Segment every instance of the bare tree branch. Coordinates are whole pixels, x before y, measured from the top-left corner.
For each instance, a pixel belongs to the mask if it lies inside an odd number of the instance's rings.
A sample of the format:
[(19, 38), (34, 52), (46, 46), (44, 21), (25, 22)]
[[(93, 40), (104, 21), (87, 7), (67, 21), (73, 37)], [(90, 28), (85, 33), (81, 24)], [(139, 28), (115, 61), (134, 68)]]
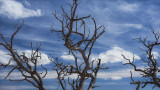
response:
[[(46, 90), (43, 83), (42, 78), (43, 78), (45, 77), (47, 73), (47, 69), (42, 66), (42, 70), (43, 68), (46, 72), (44, 76), (42, 77), (40, 75), (37, 70), (37, 61), (39, 57), (40, 59), (41, 55), (40, 56), (39, 52), (40, 47), (37, 47), (36, 51), (34, 51), (31, 44), (32, 51), (31, 56), (32, 57), (28, 57), (24, 54), (26, 53), (22, 53), (15, 51), (17, 50), (13, 48), (13, 42), (15, 37), (19, 30), (23, 27), (24, 22), (24, 20), (20, 26), (16, 25), (17, 27), (16, 33), (15, 31), (11, 36), (11, 37), (10, 41), (7, 41), (2, 34), (0, 34), (3, 41), (1, 43), (0, 41), (0, 46), (4, 47), (7, 51), (9, 51), (11, 58), (8, 62), (9, 63), (5, 64), (0, 63), (0, 67), (4, 68), (11, 67), (13, 68), (8, 72), (8, 73), (5, 78), (6, 79), (16, 70), (18, 70), (21, 74), (24, 79), (15, 80), (9, 79), (11, 81), (26, 81), (32, 84), (35, 87), (40, 89), (38, 90)], [(11, 64), (11, 62), (13, 62), (16, 64)]]
[[(73, 4), (69, 4), (70, 8), (71, 8), (69, 13), (68, 14), (62, 6), (61, 7), (63, 13), (62, 15), (62, 19), (58, 17), (57, 16), (55, 12), (54, 16), (61, 24), (61, 30), (57, 30), (51, 29), (52, 32), (54, 32), (58, 33), (62, 35), (62, 40), (64, 40), (64, 46), (69, 50), (69, 54), (73, 55), (74, 57), (74, 64), (67, 63), (69, 64), (60, 63), (58, 59), (57, 59), (54, 61), (53, 62), (55, 66), (54, 65), (54, 70), (56, 70), (58, 76), (59, 84), (60, 84), (62, 89), (65, 90), (66, 90), (66, 83), (68, 80), (68, 83), (71, 87), (74, 90), (83, 90), (85, 81), (86, 79), (91, 78), (90, 85), (88, 86), (88, 90), (93, 90), (91, 89), (95, 87), (94, 85), (96, 81), (98, 71), (102, 69), (109, 69), (107, 68), (102, 68), (101, 63), (101, 59), (99, 59), (93, 63), (89, 56), (91, 56), (93, 47), (97, 39), (105, 32), (105, 28), (104, 26), (100, 26), (98, 27), (94, 18), (91, 18), (91, 15), (86, 16), (82, 17), (78, 17), (78, 15), (76, 15), (76, 11), (78, 7), (78, 0), (73, 0)], [(93, 34), (90, 33), (90, 30), (87, 31), (86, 28), (86, 19), (91, 19), (93, 22), (94, 28), (92, 28)], [(80, 54), (82, 58), (83, 62), (82, 60), (83, 63), (78, 63), (78, 54)], [(76, 79), (70, 78), (68, 77), (71, 75), (76, 75)], [(79, 27), (83, 27), (83, 30), (79, 29)], [(66, 81), (65, 77), (69, 79)], [(92, 71), (92, 73), (89, 72)]]
[(158, 32), (156, 33), (152, 28), (151, 31), (153, 35), (155, 40), (151, 41), (148, 40), (146, 36), (146, 38), (139, 37), (141, 38), (136, 38), (138, 41), (144, 45), (146, 49), (144, 50), (145, 49), (140, 49), (145, 52), (146, 58), (143, 58), (142, 60), (147, 66), (148, 67), (141, 68), (137, 68), (137, 66), (138, 65), (134, 64), (134, 57), (132, 62), (131, 60), (126, 58), (126, 56), (122, 55), (124, 59), (128, 61), (128, 63), (125, 63), (125, 65), (128, 64), (134, 67), (134, 71), (142, 73), (141, 74), (142, 78), (146, 79), (144, 80), (138, 81), (134, 81), (133, 77), (132, 76), (132, 72), (131, 75), (131, 80), (132, 80), (131, 84), (137, 84), (137, 86), (136, 90), (139, 90), (141, 84), (142, 84), (142, 88), (146, 87), (149, 83), (150, 84), (154, 85), (153, 88), (155, 87), (159, 87), (160, 89), (160, 77), (159, 79), (158, 74), (160, 71), (158, 58), (160, 57), (155, 57), (153, 54), (153, 49), (158, 46), (160, 45), (159, 39), (160, 35), (160, 33)]

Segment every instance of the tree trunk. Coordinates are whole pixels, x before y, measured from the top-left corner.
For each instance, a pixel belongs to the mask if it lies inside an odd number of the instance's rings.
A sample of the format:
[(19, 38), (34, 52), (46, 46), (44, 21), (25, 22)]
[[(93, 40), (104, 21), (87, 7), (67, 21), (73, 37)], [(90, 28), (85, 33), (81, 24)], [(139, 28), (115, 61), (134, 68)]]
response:
[(40, 85), (39, 90), (45, 90), (47, 89), (43, 86), (41, 86)]

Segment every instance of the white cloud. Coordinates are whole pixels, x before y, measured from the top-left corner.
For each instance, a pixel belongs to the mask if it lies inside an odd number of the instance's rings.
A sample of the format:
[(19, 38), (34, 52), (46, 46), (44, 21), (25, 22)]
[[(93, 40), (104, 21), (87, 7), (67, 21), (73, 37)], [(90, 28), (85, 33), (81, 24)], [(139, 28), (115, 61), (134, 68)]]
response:
[[(115, 80), (119, 80), (123, 78), (130, 78), (130, 71), (132, 71), (133, 75), (133, 77), (140, 77), (141, 76), (139, 72), (136, 72), (132, 69), (119, 69), (119, 70), (107, 72), (99, 72), (97, 78), (99, 79), (103, 79), (107, 80), (110, 79)], [(48, 72), (45, 78), (43, 79), (56, 79), (57, 78), (57, 74), (56, 71), (48, 71)], [(12, 72), (12, 74), (7, 78), (10, 79), (22, 79), (23, 78), (21, 74), (18, 72)], [(0, 73), (0, 79), (2, 79), (6, 76), (8, 72), (4, 72)], [(71, 75), (69, 75), (65, 78), (67, 79), (67, 77), (69, 77), (73, 79), (76, 79), (77, 75), (75, 74)], [(145, 68), (143, 67), (136, 67), (139, 68)]]
[[(131, 76), (130, 71), (132, 71), (133, 75), (133, 77), (140, 77), (141, 76), (140, 73), (133, 71), (133, 69), (121, 69), (119, 70), (107, 72), (99, 72), (98, 74), (98, 78), (105, 79), (105, 80), (110, 79), (115, 80), (119, 80), (123, 78), (129, 78)], [(141, 68), (143, 67), (139, 67), (137, 68)]]
[[(107, 79), (115, 80), (119, 80), (125, 78), (130, 78), (131, 75), (130, 72), (131, 71), (133, 75), (133, 77), (141, 77), (141, 74), (138, 72), (134, 71), (134, 69), (132, 68), (129, 68), (125, 69), (118, 69), (113, 71), (105, 72), (98, 72), (97, 78), (100, 79), (109, 80)], [(43, 79), (55, 79), (57, 78), (57, 74), (56, 71), (48, 71), (48, 72), (45, 78)], [(23, 78), (21, 74), (18, 72), (12, 72), (10, 76), (9, 75), (8, 79), (21, 79)], [(0, 74), (0, 79), (2, 79), (9, 73), (6, 71), (1, 73)], [(76, 79), (77, 75), (75, 74), (71, 75), (68, 75), (66, 78), (66, 80), (68, 76), (69, 77), (72, 79)], [(136, 68), (143, 69), (144, 69), (144, 66), (139, 66)], [(39, 72), (41, 72), (40, 70)], [(159, 73), (158, 75), (160, 75)]]
[(54, 71), (48, 71), (48, 72), (45, 78), (43, 79), (56, 79), (57, 77), (57, 73)]
[[(48, 56), (44, 53), (38, 53), (41, 54), (41, 58), (38, 58), (37, 62), (38, 60), (37, 65), (41, 65), (42, 63), (42, 65), (49, 64), (51, 62), (48, 58)], [(8, 53), (4, 51), (0, 50), (0, 55), (1, 59), (0, 57), (0, 63), (7, 64), (8, 62), (11, 58), (8, 54), (7, 56)], [(26, 57), (30, 58), (31, 56), (32, 51), (30, 50), (26, 50), (24, 51), (18, 51), (20, 52), (24, 52)], [(15, 62), (10, 63), (12, 64)], [(31, 65), (32, 65), (32, 64), (31, 63)]]
[[(37, 11), (34, 10), (25, 8), (23, 4), (17, 1), (13, 0), (0, 0), (1, 5), (0, 6), (0, 14), (7, 16), (11, 19), (11, 18), (16, 19), (24, 18), (37, 16), (41, 16), (42, 14), (40, 9), (35, 10)], [(29, 6), (29, 3), (28, 4)]]
[[(9, 79), (23, 79), (22, 75), (18, 72), (12, 72), (8, 78)], [(3, 71), (5, 72), (1, 72), (0, 75), (0, 79), (4, 79), (6, 76), (7, 74), (8, 76), (8, 71)]]
[(154, 58), (158, 59), (159, 57), (159, 53), (154, 51), (153, 50), (152, 54)]
[(137, 10), (138, 6), (137, 4), (132, 4), (124, 3), (120, 5), (119, 8), (121, 10), (128, 12), (133, 12)]
[(1, 89), (4, 90), (19, 90), (26, 89), (24, 90), (29, 89), (27, 90), (32, 89), (34, 89), (36, 87), (24, 85), (25, 86), (18, 86), (20, 85), (16, 86), (18, 85), (14, 86), (10, 86), (6, 85), (7, 86), (0, 86)]
[[(56, 79), (57, 78), (57, 74), (56, 71), (48, 71), (48, 72), (45, 78), (43, 79)], [(64, 78), (67, 79), (68, 77), (72, 79), (76, 79), (78, 75), (76, 74), (71, 74), (73, 75), (68, 75)]]
[(119, 76), (114, 76), (112, 77), (110, 78), (114, 80), (119, 80), (123, 78)]
[[(106, 79), (119, 80), (123, 78), (130, 78), (131, 74), (130, 73), (131, 70), (133, 77), (142, 77), (142, 74), (141, 76), (140, 72), (133, 71), (135, 70), (133, 68), (129, 68), (127, 69), (119, 69), (115, 71), (105, 72), (99, 72), (98, 74), (98, 78), (108, 80)], [(141, 66), (136, 67), (143, 70), (143, 69), (147, 67)], [(159, 73), (156, 75), (160, 75)]]
[[(127, 58), (131, 60), (133, 59), (133, 55), (134, 54), (121, 48), (117, 46), (114, 46), (112, 49), (105, 52), (100, 53), (97, 57), (97, 55), (92, 56), (92, 60), (97, 59), (95, 58), (101, 59), (102, 63), (106, 63), (110, 62), (111, 63), (115, 63), (120, 62), (125, 63), (128, 61), (126, 60), (121, 56), (123, 55)], [(137, 60), (141, 58), (137, 55), (134, 55), (135, 56), (135, 60)]]
[(63, 60), (74, 60), (74, 56), (70, 55), (68, 55), (65, 51), (61, 57)]
[[(9, 79), (23, 79), (23, 77), (20, 72), (12, 72), (8, 78)], [(57, 78), (57, 74), (56, 71), (48, 71), (46, 77), (43, 79), (56, 79)], [(8, 73), (8, 71), (3, 71), (5, 72), (0, 73), (0, 79), (4, 79)], [(71, 75), (69, 75), (65, 78), (67, 79), (67, 77), (69, 77), (73, 79), (74, 79), (78, 76), (75, 74)], [(40, 73), (44, 71), (39, 71)], [(42, 73), (41, 76), (43, 76)]]
[[(0, 89), (3, 90), (35, 90), (35, 87), (31, 85), (14, 85), (8, 86), (10, 85), (6, 85), (4, 86), (0, 86)], [(53, 86), (52, 84), (51, 86), (49, 85), (44, 86), (48, 89), (54, 90), (57, 89), (57, 86)]]
[(131, 29), (127, 29), (130, 28), (140, 29), (144, 28), (142, 24), (138, 24), (128, 23), (117, 23), (111, 22), (107, 22), (107, 26), (108, 28), (107, 33), (109, 33), (115, 35), (119, 35), (127, 32)]
[[(42, 65), (49, 64), (51, 62), (48, 58), (48, 56), (44, 53), (38, 53), (41, 54), (41, 58), (38, 58), (37, 61), (37, 65), (41, 65), (42, 63)], [(26, 57), (31, 58), (32, 51), (30, 50), (24, 50), (26, 51), (22, 51), (24, 52)]]
[(142, 29), (144, 27), (140, 24), (124, 24), (125, 27), (130, 27), (138, 29)]
[[(8, 62), (11, 58), (8, 54), (7, 56), (8, 53), (4, 51), (0, 50), (0, 63), (4, 64), (8, 64)], [(13, 64), (13, 62), (10, 63)]]
[(115, 81), (117, 82), (113, 81), (109, 81), (111, 82), (104, 82), (106, 83), (102, 82), (96, 82), (96, 85), (117, 85), (130, 84), (126, 81)]
[(125, 32), (127, 31), (121, 26), (124, 26), (118, 23), (111, 22), (107, 22), (108, 32), (109, 33), (113, 35), (119, 35)]

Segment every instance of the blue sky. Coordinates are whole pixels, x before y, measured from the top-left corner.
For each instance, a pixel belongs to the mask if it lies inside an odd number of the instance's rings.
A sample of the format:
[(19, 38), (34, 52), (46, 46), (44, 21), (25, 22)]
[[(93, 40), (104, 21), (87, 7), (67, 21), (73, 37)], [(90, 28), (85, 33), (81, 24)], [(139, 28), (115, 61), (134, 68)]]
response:
[[(106, 31), (97, 41), (93, 49), (93, 53), (92, 58), (101, 58), (103, 63), (110, 69), (104, 71), (100, 71), (97, 80), (96, 85), (101, 87), (94, 88), (97, 90), (120, 90), (135, 90), (136, 86), (130, 84), (130, 72), (133, 68), (127, 65), (122, 65), (126, 62), (121, 55), (122, 54), (127, 55), (125, 56), (131, 59), (134, 53), (136, 61), (135, 62), (139, 68), (143, 68), (144, 64), (140, 62), (143, 52), (137, 48), (140, 47), (144, 47), (137, 41), (132, 39), (140, 36), (144, 37), (148, 36), (150, 40), (154, 40), (150, 31), (151, 26), (155, 31), (158, 31), (160, 26), (160, 0), (79, 0), (80, 4), (76, 13), (80, 16), (85, 16), (90, 15), (94, 17), (98, 25), (103, 25), (106, 27)], [(54, 57), (52, 58), (58, 57), (65, 63), (69, 62), (73, 63), (73, 56), (67, 54), (68, 50), (63, 46), (64, 42), (62, 40), (58, 40), (57, 34), (49, 32), (52, 25), (56, 29), (60, 29), (60, 25), (57, 20), (53, 17), (52, 13), (56, 12), (60, 16), (62, 12), (60, 7), (62, 4), (67, 12), (70, 8), (64, 3), (72, 1), (70, 0), (0, 0), (0, 33), (4, 34), (5, 38), (9, 39), (11, 34), (15, 31), (14, 25), (18, 23), (18, 19), (21, 23), (24, 19), (24, 25), (15, 38), (14, 43), (14, 47), (20, 52), (27, 52), (29, 56), (30, 44), (32, 42), (34, 46), (41, 43), (41, 51), (44, 57), (39, 64), (46, 65), (44, 66), (51, 69), (52, 65), (48, 59), (47, 61), (47, 56)], [(7, 80), (3, 80), (4, 76), (7, 74), (7, 70), (5, 70), (0, 72), (0, 90), (36, 90), (33, 86), (27, 82), (11, 82)], [(45, 85), (48, 90), (55, 89), (57, 86), (56, 73), (50, 69), (47, 77), (44, 79)], [(8, 52), (4, 48), (0, 47), (0, 62), (5, 64), (9, 56), (4, 55)], [(10, 78), (22, 78), (16, 71), (11, 74)], [(135, 80), (140, 79), (140, 75), (134, 71), (133, 73)], [(151, 84), (140, 90), (149, 90), (153, 87)], [(154, 53), (158, 57), (160, 53), (156, 47)], [(89, 26), (92, 30), (92, 27), (91, 21), (88, 21)], [(82, 62), (79, 58), (79, 62), (82, 63)], [(89, 84), (87, 80), (86, 85)], [(158, 90), (158, 88), (153, 89)]]

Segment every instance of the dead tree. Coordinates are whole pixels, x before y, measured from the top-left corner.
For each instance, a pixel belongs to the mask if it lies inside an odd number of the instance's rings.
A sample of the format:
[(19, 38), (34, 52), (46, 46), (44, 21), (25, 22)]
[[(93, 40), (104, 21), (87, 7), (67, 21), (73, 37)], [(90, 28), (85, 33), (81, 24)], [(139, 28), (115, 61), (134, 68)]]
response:
[(14, 46), (13, 44), (14, 38), (15, 36), (22, 27), (24, 22), (24, 20), (22, 24), (18, 26), (18, 24), (16, 25), (17, 31), (12, 34), (10, 40), (7, 40), (3, 34), (0, 34), (0, 36), (2, 40), (0, 43), (0, 47), (1, 46), (6, 49), (9, 53), (8, 55), (11, 57), (7, 64), (1, 63), (0, 64), (1, 69), (6, 69), (4, 68), (10, 69), (10, 70), (6, 76), (5, 79), (6, 79), (13, 73), (11, 72), (17, 71), (21, 74), (23, 78), (22, 79), (18, 79), (14, 80), (15, 79), (8, 79), (11, 81), (26, 81), (32, 84), (35, 87), (40, 89), (38, 90), (46, 90), (43, 83), (42, 79), (46, 76), (47, 72), (47, 69), (45, 68), (41, 65), (41, 66), (45, 71), (45, 73), (41, 72), (42, 73), (39, 73), (37, 67), (38, 69), (37, 63), (39, 58), (40, 60), (41, 56), (41, 55), (39, 51), (40, 47), (37, 47), (35, 51), (32, 47), (32, 43), (31, 46), (32, 52), (30, 57), (27, 57), (25, 54), (25, 52), (21, 53), (16, 50), (13, 46)]
[[(73, 0), (73, 4), (68, 4), (70, 8), (70, 9), (69, 13), (65, 11), (65, 10), (61, 5), (62, 13), (63, 11), (62, 18), (58, 17), (56, 13), (53, 14), (56, 19), (61, 23), (61, 29), (59, 30), (54, 30), (52, 27), (50, 31), (55, 32), (60, 34), (62, 36), (60, 36), (64, 42), (64, 46), (69, 50), (69, 54), (73, 55), (74, 57), (74, 64), (65, 64), (58, 61), (60, 60), (56, 59), (56, 60), (52, 62), (55, 64), (54, 70), (56, 70), (58, 77), (59, 83), (62, 89), (65, 90), (67, 85), (70, 85), (73, 90), (83, 90), (84, 88), (84, 84), (86, 79), (91, 78), (90, 84), (88, 86), (88, 90), (92, 90), (92, 88), (95, 88), (95, 83), (97, 78), (97, 74), (100, 69), (106, 69), (108, 68), (103, 68), (101, 64), (101, 59), (95, 60), (89, 60), (91, 59), (90, 56), (91, 56), (93, 47), (97, 39), (105, 32), (105, 27), (103, 26), (99, 26), (98, 28), (94, 18), (91, 18), (91, 15), (90, 15), (83, 17), (79, 17), (76, 13), (78, 6), (79, 5), (78, 0)], [(94, 27), (91, 31), (87, 29), (87, 24), (86, 20), (88, 19), (90, 19), (93, 21)], [(78, 60), (79, 59), (78, 55), (80, 55), (82, 58), (83, 63), (79, 63)], [(71, 79), (69, 76), (72, 75), (76, 75), (76, 79)]]
[(130, 72), (131, 74), (131, 80), (132, 80), (131, 84), (136, 84), (137, 86), (136, 90), (139, 90), (141, 84), (143, 89), (145, 87), (147, 87), (145, 86), (149, 84), (154, 85), (153, 88), (155, 87), (159, 87), (160, 89), (160, 77), (158, 76), (160, 72), (160, 68), (159, 67), (160, 63), (159, 61), (159, 57), (155, 57), (153, 52), (154, 48), (160, 46), (160, 42), (159, 40), (160, 34), (158, 31), (156, 34), (154, 30), (152, 30), (153, 36), (154, 36), (154, 40), (151, 41), (146, 38), (144, 38), (144, 39), (140, 37), (141, 38), (136, 38), (140, 41), (139, 42), (143, 44), (143, 45), (146, 49), (139, 48), (145, 52), (145, 56), (146, 57), (142, 58), (142, 61), (147, 65), (143, 68), (137, 68), (137, 66), (138, 65), (134, 64), (134, 57), (132, 62), (130, 59), (127, 59), (123, 54), (124, 59), (128, 60), (128, 61), (129, 62), (124, 65), (128, 64), (132, 66), (133, 66), (134, 70), (134, 71), (139, 72), (140, 72), (141, 75), (144, 80), (134, 81), (132, 74), (132, 72)]

